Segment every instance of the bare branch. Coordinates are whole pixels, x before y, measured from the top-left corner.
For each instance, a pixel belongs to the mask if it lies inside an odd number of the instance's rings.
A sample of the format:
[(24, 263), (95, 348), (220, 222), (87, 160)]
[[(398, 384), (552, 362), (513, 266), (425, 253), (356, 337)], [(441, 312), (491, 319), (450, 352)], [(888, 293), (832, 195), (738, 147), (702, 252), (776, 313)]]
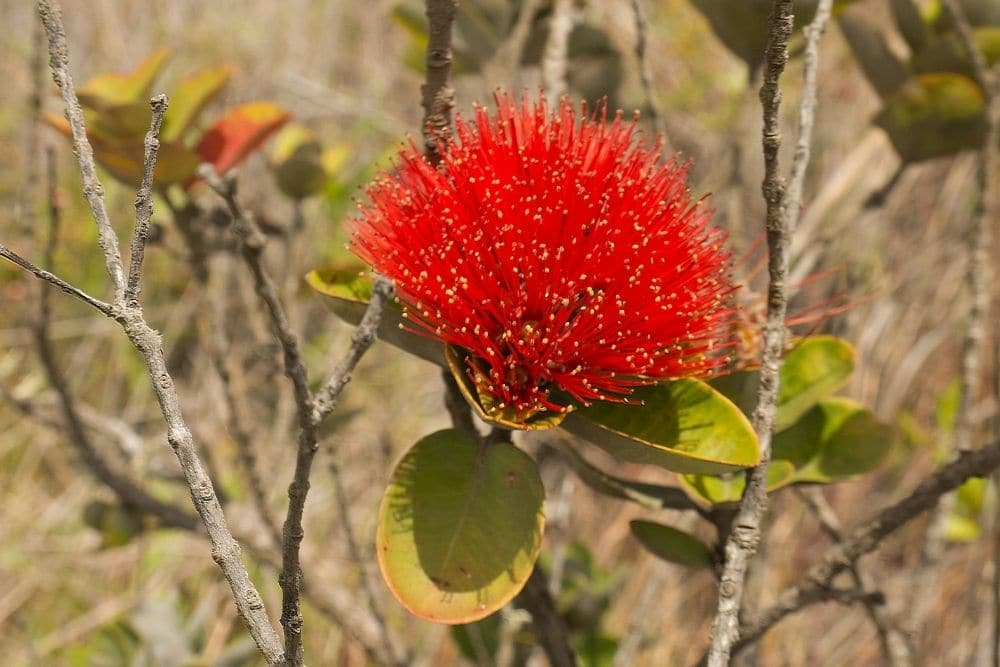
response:
[[(911, 667), (913, 663), (910, 649), (903, 634), (893, 626), (881, 602), (877, 603), (862, 598), (861, 601), (869, 618), (876, 629), (885, 659), (890, 667)], [(806, 505), (817, 519), (825, 532), (836, 542), (843, 541), (843, 534), (839, 520), (824, 496), (821, 487), (796, 487), (796, 494)], [(856, 563), (852, 563), (848, 569), (856, 590), (862, 593), (869, 590), (871, 586)]]
[(99, 311), (107, 317), (116, 318), (115, 310), (111, 305), (93, 297), (46, 270), (42, 269), (4, 245), (0, 243), (0, 256), (33, 274), (38, 278), (55, 286), (67, 294), (80, 300)]
[(740, 637), (733, 647), (734, 654), (758, 639), (783, 618), (812, 604), (828, 599), (827, 594), (835, 577), (847, 569), (861, 557), (874, 550), (890, 535), (916, 517), (934, 507), (943, 495), (953, 490), (970, 478), (985, 476), (1000, 467), (1000, 440), (986, 447), (963, 452), (952, 462), (943, 467), (923, 482), (907, 497), (880, 512), (874, 517), (853, 530), (845, 539), (829, 550), (823, 560), (808, 571), (800, 584), (789, 588), (779, 594), (774, 605), (758, 616), (753, 623), (741, 628)]
[(542, 58), (541, 68), (542, 78), (542, 85), (546, 98), (550, 105), (557, 105), (560, 99), (567, 91), (567, 65), (569, 36), (573, 29), (574, 17), (573, 0), (555, 0), (549, 24), (549, 31)]
[(652, 83), (652, 75), (648, 55), (648, 22), (643, 5), (643, 0), (632, 0), (632, 9), (636, 34), (635, 51), (642, 89), (648, 106), (648, 115), (655, 132), (666, 142), (667, 138), (662, 116)]
[(136, 225), (131, 246), (131, 256), (127, 282), (124, 298), (125, 304), (129, 307), (138, 307), (139, 301), (141, 272), (145, 248), (148, 238), (152, 212), (152, 192), (154, 173), (159, 147), (158, 137), (169, 102), (166, 95), (160, 94), (150, 100), (152, 115), (150, 127), (144, 139), (144, 151), (143, 174), (139, 190), (135, 201), (136, 217)]
[(372, 297), (359, 325), (352, 336), (352, 344), (345, 356), (336, 367), (320, 390), (316, 393), (311, 418), (314, 424), (318, 425), (329, 415), (336, 406), (337, 400), (351, 378), (353, 371), (364, 354), (376, 339), (384, 308), (393, 297), (393, 286), (389, 281), (379, 275), (373, 284)]
[(996, 220), (997, 143), (1000, 138), (1000, 72), (990, 72), (983, 54), (976, 45), (971, 28), (960, 4), (955, 0), (944, 0), (943, 5), (951, 15), (954, 25), (973, 64), (974, 76), (984, 91), (987, 124), (983, 144), (978, 157), (976, 177), (976, 196), (973, 217), (973, 233), (970, 239), (968, 281), (973, 300), (963, 344), (961, 372), (961, 391), (955, 426), (955, 448), (962, 450), (975, 446), (972, 440), (971, 408), (978, 397), (978, 377), (986, 334), (985, 329), (989, 306), (991, 281), (992, 227)]
[(252, 637), (269, 665), (284, 665), (285, 657), (276, 634), (270, 623), (261, 598), (241, 561), (239, 547), (228, 528), (221, 506), (195, 448), (192, 435), (183, 416), (175, 385), (166, 365), (160, 336), (144, 319), (141, 309), (126, 306), (124, 272), (117, 239), (108, 217), (90, 146), (87, 141), (82, 112), (69, 73), (68, 50), (58, 4), (49, 0), (39, 0), (38, 9), (48, 38), (53, 75), (65, 101), (84, 184), (84, 193), (89, 202), (98, 230), (99, 241), (114, 289), (114, 317), (143, 358), (167, 428), (167, 438), (177, 457), (196, 508), (207, 530), (212, 546), (212, 556), (229, 582), (238, 611), (248, 625)]
[(457, 0), (426, 0), (425, 7), (429, 30), (426, 57), (426, 80), (421, 88), (424, 113), (423, 133), (426, 157), (435, 167), (440, 160), (436, 142), (448, 137), (451, 132), (451, 111), (454, 105), (454, 91), (449, 82), (453, 59), (452, 46), (452, 27), (457, 10)]
[(819, 59), (819, 43), (831, 15), (833, 0), (820, 0), (814, 19), (804, 30), (806, 38), (803, 95), (799, 110), (799, 133), (795, 148), (788, 186), (784, 202), (785, 216), (788, 221), (790, 235), (797, 226), (802, 199), (805, 178), (811, 154), (812, 134), (815, 116), (817, 79)]
[(98, 241), (104, 255), (107, 271), (113, 286), (113, 303), (122, 303), (125, 287), (124, 271), (117, 236), (111, 224), (104, 199), (104, 189), (98, 176), (91, 146), (87, 137), (82, 109), (76, 95), (69, 69), (68, 48), (59, 3), (48, 0), (38, 0), (38, 10), (48, 39), (50, 68), (66, 107), (66, 115), (71, 127), (73, 145), (83, 180), (83, 192), (91, 209), (98, 231)]
[(576, 657), (571, 647), (568, 628), (566, 622), (557, 610), (544, 574), (540, 567), (536, 565), (524, 587), (515, 599), (517, 605), (521, 606), (531, 614), (536, 639), (542, 647), (552, 667), (573, 667), (577, 665)]
[(788, 58), (787, 46), (793, 23), (793, 0), (775, 0), (769, 22), (769, 33), (764, 65), (764, 81), (760, 93), (763, 110), (763, 147), (765, 166), (763, 192), (767, 207), (766, 222), (769, 276), (764, 350), (760, 374), (757, 405), (753, 413), (753, 424), (760, 441), (762, 462), (749, 473), (740, 507), (725, 545), (725, 561), (720, 584), (717, 612), (712, 627), (708, 663), (709, 667), (728, 666), (731, 647), (738, 635), (739, 612), (742, 599), (747, 568), (759, 543), (761, 519), (767, 508), (766, 483), (779, 383), (778, 373), (785, 340), (788, 221), (785, 211), (785, 185), (779, 174), (778, 153), (781, 143), (779, 110), (781, 98), (779, 79)]

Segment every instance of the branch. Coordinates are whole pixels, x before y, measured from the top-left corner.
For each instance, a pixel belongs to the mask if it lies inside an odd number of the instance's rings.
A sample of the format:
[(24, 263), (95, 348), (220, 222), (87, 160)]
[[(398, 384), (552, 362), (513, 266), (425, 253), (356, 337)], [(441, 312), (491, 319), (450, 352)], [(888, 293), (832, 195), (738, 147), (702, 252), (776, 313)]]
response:
[(749, 473), (740, 507), (725, 545), (725, 562), (721, 578), (716, 616), (713, 622), (708, 660), (709, 667), (724, 667), (728, 665), (731, 647), (738, 635), (739, 612), (744, 589), (746, 572), (760, 538), (760, 523), (767, 506), (766, 475), (770, 459), (771, 440), (776, 410), (779, 380), (778, 374), (785, 336), (787, 257), (789, 226), (785, 208), (785, 186), (779, 174), (778, 153), (781, 143), (779, 110), (781, 98), (779, 79), (788, 58), (787, 46), (793, 25), (792, 0), (775, 0), (769, 22), (769, 33), (764, 65), (764, 81), (760, 93), (763, 110), (763, 147), (765, 166), (763, 192), (767, 207), (766, 221), (769, 277), (767, 302), (768, 306), (758, 393), (758, 402), (753, 414), (753, 424), (761, 444), (761, 463)]
[[(125, 304), (125, 282), (118, 241), (108, 217), (90, 146), (87, 141), (82, 112), (68, 71), (68, 51), (59, 6), (50, 0), (39, 0), (38, 9), (48, 38), (53, 76), (62, 93), (73, 132), (74, 144), (84, 182), (84, 193), (89, 202), (98, 231), (98, 236), (114, 291), (114, 317), (143, 358), (162, 414), (167, 426), (167, 438), (177, 457), (196, 508), (207, 530), (212, 546), (212, 556), (227, 578), (239, 613), (248, 625), (252, 637), (269, 665), (284, 665), (285, 658), (276, 634), (270, 623), (261, 598), (240, 559), (240, 549), (229, 530), (220, 504), (195, 448), (192, 435), (183, 416), (177, 391), (164, 359), (160, 334), (147, 324), (140, 308)], [(146, 163), (144, 170), (153, 168)]]
[(393, 297), (393, 285), (383, 277), (378, 276), (374, 282), (371, 299), (359, 325), (352, 336), (352, 344), (345, 356), (335, 368), (326, 382), (317, 393), (313, 402), (312, 421), (318, 425), (329, 415), (336, 406), (337, 400), (351, 378), (351, 375), (364, 354), (376, 339), (384, 308)]
[(428, 41), (426, 55), (426, 80), (421, 88), (424, 113), (423, 133), (426, 157), (432, 165), (437, 165), (441, 158), (436, 142), (446, 139), (451, 134), (451, 111), (454, 105), (454, 92), (449, 80), (453, 61), (452, 44), (452, 27), (457, 10), (458, 0), (426, 0), (425, 8), (428, 25)]
[(545, 45), (541, 64), (542, 86), (549, 104), (554, 105), (558, 104), (560, 99), (567, 91), (567, 64), (569, 36), (573, 29), (574, 17), (573, 0), (554, 0), (552, 13), (550, 18), (548, 35)]
[(825, 600), (834, 578), (866, 554), (874, 550), (890, 535), (916, 517), (934, 507), (943, 495), (955, 489), (971, 477), (983, 477), (1000, 467), (1000, 440), (982, 449), (963, 452), (957, 458), (920, 484), (909, 496), (887, 508), (854, 530), (841, 542), (828, 551), (823, 560), (808, 571), (800, 584), (789, 588), (779, 594), (774, 605), (758, 617), (753, 623), (741, 628), (739, 640), (733, 646), (734, 653), (756, 641), (783, 618), (812, 604)]
[(943, 5), (950, 14), (963, 44), (971, 59), (975, 78), (983, 90), (985, 98), (986, 128), (983, 144), (978, 157), (976, 177), (976, 194), (973, 218), (974, 229), (970, 243), (969, 253), (970, 257), (967, 279), (973, 300), (968, 320), (962, 355), (960, 400), (956, 415), (955, 446), (960, 451), (974, 446), (972, 439), (971, 407), (977, 399), (978, 379), (985, 340), (985, 323), (989, 308), (991, 280), (992, 227), (996, 219), (996, 178), (997, 143), (1000, 138), (1000, 72), (990, 72), (984, 56), (976, 46), (971, 28), (960, 4), (955, 0), (944, 0)]
[(26, 259), (22, 257), (0, 242), (0, 257), (4, 258), (25, 270), (33, 274), (38, 278), (55, 286), (67, 294), (76, 298), (96, 309), (107, 317), (114, 318), (116, 314), (115, 310), (111, 305), (93, 297), (46, 270), (42, 269)]
[(53, 78), (59, 89), (66, 107), (66, 115), (71, 128), (73, 145), (83, 180), (83, 192), (87, 200), (97, 227), (99, 245), (103, 252), (107, 271), (112, 283), (114, 294), (113, 303), (119, 303), (123, 299), (125, 287), (124, 271), (117, 236), (111, 224), (104, 199), (104, 190), (98, 176), (91, 146), (87, 137), (82, 109), (79, 103), (69, 70), (69, 59), (67, 43), (58, 2), (47, 0), (38, 0), (39, 15), (44, 26), (49, 46), (49, 60)]
[(150, 100), (152, 115), (150, 127), (144, 139), (144, 151), (143, 174), (135, 202), (136, 218), (136, 225), (131, 246), (131, 257), (124, 300), (128, 307), (139, 307), (140, 280), (145, 248), (148, 239), (152, 212), (152, 192), (154, 172), (159, 148), (158, 137), (168, 105), (167, 95), (160, 94)]
[(635, 53), (638, 65), (641, 86), (648, 105), (648, 115), (655, 132), (667, 142), (666, 133), (662, 117), (652, 84), (652, 75), (647, 51), (648, 27), (648, 21), (643, 6), (643, 0), (632, 0), (632, 9), (636, 34)]
[[(877, 633), (887, 664), (893, 667), (911, 667), (913, 663), (910, 649), (904, 636), (892, 624), (884, 610), (882, 602), (867, 601), (863, 599), (861, 601)], [(795, 487), (796, 495), (803, 501), (819, 522), (822, 529), (836, 542), (843, 542), (843, 534), (839, 520), (824, 496), (821, 487)], [(871, 587), (856, 563), (852, 563), (848, 569), (855, 588), (859, 593), (863, 593)]]
[(225, 202), (232, 216), (234, 233), (237, 238), (241, 255), (253, 279), (255, 290), (266, 308), (275, 335), (283, 351), (284, 371), (292, 386), (299, 422), (299, 431), (295, 470), (288, 491), (289, 503), (282, 531), (282, 568), (278, 578), (282, 592), (282, 612), (280, 621), (285, 634), (285, 654), (290, 667), (303, 665), (302, 627), (303, 623), (300, 598), (301, 577), (300, 547), (305, 534), (302, 524), (304, 508), (310, 485), (309, 478), (318, 443), (316, 424), (313, 420), (313, 398), (299, 344), (278, 294), (276, 286), (263, 265), (263, 252), (266, 240), (255, 220), (237, 202), (234, 180), (220, 178), (208, 164), (203, 164), (199, 172), (206, 182)]
[(820, 0), (814, 19), (804, 30), (806, 40), (803, 90), (803, 97), (800, 103), (799, 114), (799, 133), (795, 148), (788, 186), (784, 203), (784, 214), (789, 224), (789, 234), (793, 233), (797, 225), (802, 199), (806, 172), (811, 156), (812, 132), (814, 124), (816, 101), (817, 75), (819, 60), (819, 43), (831, 15), (833, 0)]

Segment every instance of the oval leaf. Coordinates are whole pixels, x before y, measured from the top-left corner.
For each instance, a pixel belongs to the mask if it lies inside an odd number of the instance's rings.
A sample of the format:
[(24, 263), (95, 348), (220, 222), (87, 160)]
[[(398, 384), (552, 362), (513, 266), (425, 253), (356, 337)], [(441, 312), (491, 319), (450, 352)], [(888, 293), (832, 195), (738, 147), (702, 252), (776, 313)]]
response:
[[(307, 284), (320, 293), (331, 298), (328, 303), (332, 311), (345, 322), (355, 326), (359, 325), (370, 300), (372, 292), (372, 280), (365, 270), (330, 267), (310, 271), (305, 277)], [(401, 307), (395, 300), (385, 307), (377, 335), (380, 339), (420, 358), (440, 366), (445, 366), (443, 345), (436, 340), (410, 332), (405, 327), (406, 320)]]
[(473, 622), (498, 610), (519, 592), (533, 569), (540, 548), (544, 519), (543, 508), (544, 490), (534, 461), (510, 443), (481, 444), (466, 434), (447, 429), (423, 438), (406, 454), (396, 468), (380, 507), (376, 539), (378, 562), (386, 582), (399, 601), (414, 615), (432, 621), (451, 624)]
[(776, 435), (773, 442), (773, 458), (790, 462), (796, 468), (793, 481), (826, 483), (851, 478), (870, 471), (879, 465), (887, 453), (891, 444), (891, 429), (861, 405), (851, 400), (842, 398), (830, 398), (822, 401), (812, 409), (794, 426)]
[(216, 172), (221, 175), (233, 168), (245, 159), (275, 132), (291, 118), (289, 112), (279, 105), (269, 102), (261, 101), (246, 104), (230, 109), (209, 128), (201, 138), (196, 148), (203, 161), (212, 164)]
[(631, 532), (644, 547), (659, 558), (688, 568), (711, 568), (713, 564), (713, 558), (711, 550), (694, 536), (671, 527), (653, 522), (633, 519), (630, 523)]
[(793, 424), (819, 401), (835, 392), (845, 384), (855, 368), (856, 354), (852, 346), (844, 340), (831, 336), (812, 336), (804, 339), (786, 355), (782, 363), (775, 430), (779, 431)]
[(629, 398), (629, 403), (598, 402), (568, 415), (562, 425), (571, 432), (599, 446), (618, 458), (631, 462), (657, 465), (676, 472), (704, 474), (717, 474), (755, 466), (760, 460), (759, 442), (748, 420), (739, 408), (706, 383), (693, 379), (682, 379), (652, 386), (637, 388)]

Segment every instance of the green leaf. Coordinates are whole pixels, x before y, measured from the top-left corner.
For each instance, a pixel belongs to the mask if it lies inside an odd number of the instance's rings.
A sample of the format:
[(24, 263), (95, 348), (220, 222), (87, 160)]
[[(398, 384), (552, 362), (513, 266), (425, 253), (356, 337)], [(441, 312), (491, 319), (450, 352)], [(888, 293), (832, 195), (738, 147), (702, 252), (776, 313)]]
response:
[[(856, 353), (848, 342), (832, 336), (812, 336), (802, 340), (785, 356), (780, 371), (779, 394), (775, 428), (778, 432), (791, 425), (820, 400), (830, 395), (845, 384), (853, 371), (856, 361)], [(750, 415), (756, 406), (759, 381), (759, 371), (742, 371), (710, 380), (710, 384), (737, 405), (745, 414)]]
[(543, 508), (544, 491), (534, 460), (509, 443), (481, 444), (468, 435), (452, 430), (443, 430), (421, 439), (403, 458), (395, 470), (380, 507), (376, 539), (379, 566), (388, 585), (401, 604), (418, 617), (441, 623), (468, 623), (485, 617), (502, 607), (520, 591), (531, 572), (539, 552), (544, 521)]
[(945, 517), (944, 532), (945, 539), (952, 542), (970, 543), (978, 540), (981, 534), (981, 527), (980, 522), (987, 483), (984, 478), (970, 478), (957, 489), (953, 505), (949, 514)]
[(299, 200), (317, 194), (323, 190), (327, 181), (327, 173), (323, 160), (323, 149), (315, 134), (308, 128), (299, 124), (288, 124), (276, 135), (271, 156), (271, 160), (278, 186), (286, 196)]
[(653, 522), (640, 520), (631, 520), (630, 525), (631, 532), (646, 549), (661, 559), (690, 568), (712, 568), (714, 559), (711, 550), (699, 540), (690, 534), (668, 526)]
[(492, 664), (494, 660), (500, 645), (501, 615), (494, 614), (476, 622), (468, 624), (454, 625), (450, 628), (452, 637), (462, 654), (474, 664)]
[(941, 392), (936, 403), (935, 411), (936, 425), (938, 431), (942, 434), (953, 434), (955, 429), (956, 418), (961, 396), (961, 384), (958, 378), (956, 377), (949, 381)]
[(705, 474), (715, 474), (755, 466), (760, 460), (759, 442), (748, 420), (739, 408), (706, 383), (693, 379), (682, 379), (638, 389), (629, 397), (629, 403), (598, 402), (568, 415), (562, 425), (569, 431), (599, 446), (620, 459), (636, 463), (656, 465), (677, 472)]
[(76, 89), (77, 95), (82, 105), (93, 109), (97, 109), (137, 102), (146, 102), (148, 108), (148, 100), (142, 100), (148, 94), (153, 82), (171, 55), (170, 49), (163, 48), (153, 52), (129, 73), (110, 73), (94, 76)]
[[(731, 473), (723, 476), (705, 475), (681, 475), (681, 482), (693, 493), (714, 505), (718, 505), (738, 503), (744, 492), (746, 481), (745, 473)], [(768, 493), (792, 483), (795, 469), (791, 462), (782, 460), (772, 460), (768, 467), (766, 478), (766, 486)]]
[(780, 431), (794, 423), (820, 400), (832, 394), (846, 383), (855, 368), (856, 354), (851, 345), (845, 341), (831, 336), (814, 336), (805, 339), (786, 355), (782, 363), (775, 430)]
[[(361, 266), (349, 268), (325, 267), (311, 271), (305, 277), (307, 284), (315, 290), (331, 298), (327, 302), (333, 312), (344, 321), (355, 326), (359, 325), (372, 295), (372, 281), (369, 275)], [(443, 345), (438, 341), (406, 330), (407, 321), (398, 302), (391, 301), (384, 310), (377, 334), (380, 339), (420, 358), (443, 367), (445, 363)]]
[(978, 148), (982, 143), (985, 135), (985, 104), (982, 90), (973, 80), (960, 74), (948, 73), (927, 73), (913, 78), (885, 100), (886, 104), (874, 120), (887, 134), (903, 161), (912, 162), (953, 154), (962, 150)]
[(168, 140), (177, 140), (181, 139), (207, 105), (225, 88), (232, 76), (234, 69), (230, 64), (221, 65), (205, 68), (185, 77), (174, 87), (169, 106), (164, 119), (161, 137)]
[(797, 423), (774, 437), (772, 455), (775, 460), (786, 460), (796, 467), (793, 481), (826, 483), (851, 478), (870, 471), (880, 464), (891, 447), (891, 429), (860, 404), (845, 398), (830, 398), (822, 401), (812, 409)]

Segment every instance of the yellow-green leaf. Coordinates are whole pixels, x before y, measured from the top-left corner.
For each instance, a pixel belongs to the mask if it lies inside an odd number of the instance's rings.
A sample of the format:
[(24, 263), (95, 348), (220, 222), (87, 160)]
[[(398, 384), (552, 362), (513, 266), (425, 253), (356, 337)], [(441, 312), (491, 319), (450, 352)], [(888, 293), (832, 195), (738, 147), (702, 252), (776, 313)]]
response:
[(509, 443), (482, 444), (467, 434), (445, 429), (422, 439), (405, 455), (396, 468), (379, 509), (376, 539), (377, 557), (382, 574), (395, 597), (414, 615), (431, 621), (450, 624), (475, 622), (499, 609), (519, 592), (533, 569), (540, 548), (544, 521), (544, 491), (534, 460)]
[(181, 139), (203, 110), (227, 85), (235, 69), (230, 65), (224, 64), (205, 68), (185, 77), (174, 87), (167, 112), (164, 119), (161, 135), (164, 139), (173, 140)]
[(562, 425), (571, 432), (599, 446), (618, 458), (631, 462), (655, 465), (677, 472), (705, 474), (716, 474), (751, 467), (757, 464), (760, 458), (759, 442), (748, 420), (739, 408), (706, 383), (693, 379), (682, 379), (636, 389), (627, 403), (598, 402), (568, 415)]
[(142, 99), (148, 95), (153, 82), (171, 55), (170, 49), (162, 48), (153, 52), (130, 72), (101, 74), (93, 77), (77, 88), (77, 95), (82, 105), (94, 109), (101, 109), (136, 102), (149, 101)]

